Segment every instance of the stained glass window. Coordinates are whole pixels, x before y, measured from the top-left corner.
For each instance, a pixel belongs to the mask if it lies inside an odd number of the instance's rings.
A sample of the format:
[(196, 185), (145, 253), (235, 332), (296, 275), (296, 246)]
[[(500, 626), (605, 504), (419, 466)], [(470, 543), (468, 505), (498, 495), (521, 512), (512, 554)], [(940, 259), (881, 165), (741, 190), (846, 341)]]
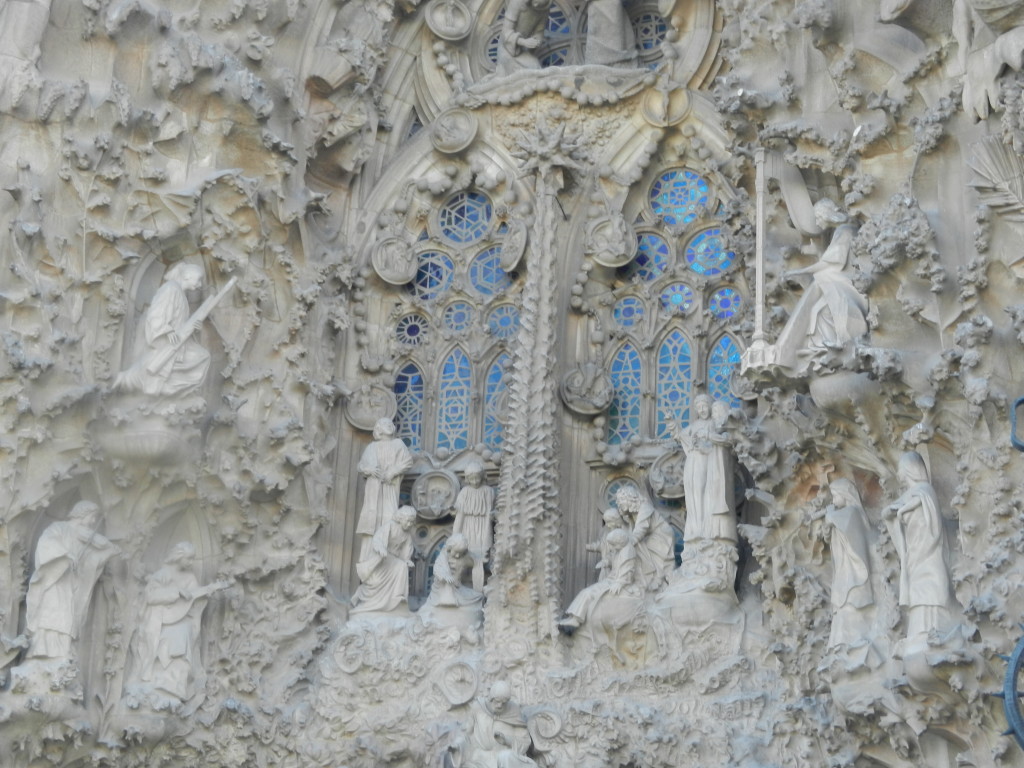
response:
[(501, 293), (511, 285), (512, 279), (501, 267), (501, 246), (495, 246), (484, 251), (474, 258), (469, 267), (469, 274), (471, 283), (482, 295), (490, 297)]
[(425, 341), (429, 327), (429, 323), (426, 317), (418, 313), (414, 313), (402, 317), (398, 322), (396, 328), (396, 337), (401, 344), (408, 346), (417, 346), (421, 344)]
[(467, 244), (481, 239), (487, 232), (492, 216), (492, 206), (488, 197), (482, 193), (462, 191), (452, 196), (441, 208), (439, 214), (439, 221), (442, 233), (445, 237), (458, 244)]
[(436, 251), (427, 251), (419, 255), (419, 263), (414, 280), (409, 285), (409, 289), (417, 298), (427, 301), (435, 299), (446, 291), (450, 287), (454, 272), (454, 263), (446, 254)]
[(549, 11), (548, 18), (546, 24), (546, 31), (549, 37), (558, 36), (566, 36), (571, 34), (571, 27), (570, 22), (564, 11), (552, 2)]
[(569, 48), (564, 46), (553, 50), (541, 58), (540, 62), (542, 67), (560, 66), (565, 64), (569, 55)]
[(652, 185), (650, 193), (651, 208), (655, 214), (661, 217), (666, 224), (673, 225), (692, 222), (697, 218), (699, 212), (708, 202), (709, 183), (702, 177), (692, 171), (681, 169), (675, 169), (662, 174)]
[(642, 232), (637, 235), (637, 251), (633, 260), (627, 265), (620, 269), (620, 275), (626, 279), (637, 279), (643, 281), (652, 281), (663, 275), (669, 265), (670, 251), (668, 243), (663, 237), (651, 232)]
[(672, 330), (659, 347), (657, 362), (657, 408), (656, 439), (667, 439), (671, 437), (673, 427), (678, 424), (685, 425), (689, 423), (689, 407), (691, 387), (692, 356), (691, 347), (683, 333), (678, 330)]
[(420, 370), (415, 364), (410, 362), (401, 368), (395, 380), (394, 388), (397, 404), (397, 409), (395, 421), (397, 434), (412, 449), (422, 448), (424, 381)]
[(483, 437), (483, 443), (493, 450), (500, 448), (503, 440), (503, 425), (501, 419), (507, 385), (504, 376), (506, 366), (510, 360), (510, 356), (506, 353), (502, 353), (489, 368), (486, 379)]
[(740, 403), (739, 399), (733, 394), (730, 386), (733, 374), (739, 367), (741, 355), (739, 347), (730, 335), (724, 335), (713, 347), (708, 358), (708, 391), (712, 398), (726, 402), (732, 407), (737, 407)]
[(710, 296), (709, 305), (710, 310), (714, 316), (720, 319), (724, 319), (735, 317), (739, 312), (742, 300), (740, 294), (733, 288), (726, 287), (717, 290)]
[(685, 251), (685, 259), (690, 269), (699, 274), (707, 276), (712, 276), (720, 274), (731, 266), (735, 259), (735, 253), (726, 249), (724, 239), (719, 228), (703, 230), (689, 243)]
[(515, 335), (518, 329), (519, 323), (519, 314), (518, 310), (515, 306), (508, 304), (503, 304), (492, 310), (488, 316), (488, 327), (491, 334), (500, 339), (507, 339)]
[(613, 311), (613, 316), (617, 324), (625, 328), (632, 327), (642, 319), (644, 314), (644, 306), (640, 299), (632, 296), (628, 296), (619, 300), (616, 304)]
[(457, 451), (465, 449), (469, 443), (469, 424), (472, 395), (472, 367), (469, 359), (460, 348), (455, 348), (445, 360), (442, 366), (440, 379), (437, 439), (437, 447)]
[(684, 314), (692, 306), (694, 298), (694, 294), (691, 288), (684, 283), (674, 283), (663, 289), (661, 293), (660, 300), (663, 310), (670, 313)]
[(665, 38), (667, 26), (663, 17), (656, 13), (648, 11), (637, 15), (632, 20), (635, 39), (641, 51), (653, 51), (660, 47)]
[(451, 304), (444, 310), (443, 317), (443, 321), (446, 328), (454, 332), (460, 332), (466, 330), (472, 322), (473, 318), (473, 309), (469, 303), (462, 301), (458, 301)]
[(609, 409), (607, 443), (612, 444), (620, 444), (640, 433), (641, 411), (641, 359), (636, 349), (628, 343), (621, 346), (611, 362), (611, 377), (616, 391)]

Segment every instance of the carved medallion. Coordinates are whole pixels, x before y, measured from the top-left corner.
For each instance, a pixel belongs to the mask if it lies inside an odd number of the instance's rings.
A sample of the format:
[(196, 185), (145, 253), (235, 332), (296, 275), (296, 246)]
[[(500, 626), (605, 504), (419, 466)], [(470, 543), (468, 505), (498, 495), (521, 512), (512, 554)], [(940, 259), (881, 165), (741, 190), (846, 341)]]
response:
[(636, 250), (636, 235), (633, 229), (620, 213), (611, 216), (603, 217), (592, 222), (588, 228), (584, 245), (585, 252), (599, 264), (608, 267), (620, 267), (630, 262)]
[(412, 504), (422, 518), (430, 520), (442, 518), (451, 512), (460, 487), (457, 477), (453, 473), (446, 470), (431, 470), (419, 476), (413, 484), (411, 494)]
[(379, 384), (367, 384), (352, 393), (346, 405), (346, 417), (351, 424), (360, 430), (371, 431), (379, 418), (393, 418), (397, 412), (397, 403), (394, 393), (389, 389)]
[(500, 263), (501, 269), (508, 272), (514, 269), (519, 263), (525, 252), (528, 239), (528, 228), (526, 222), (519, 220), (512, 220), (507, 223), (509, 228), (502, 241)]
[(432, 128), (431, 138), (433, 145), (438, 151), (448, 154), (458, 153), (470, 145), (476, 136), (478, 125), (477, 118), (468, 110), (457, 108), (447, 111), (439, 116)]
[(684, 497), (684, 476), (685, 454), (681, 449), (677, 448), (664, 454), (654, 461), (648, 473), (648, 479), (652, 489), (658, 497), (666, 499), (678, 499)]
[(476, 694), (478, 687), (478, 675), (473, 666), (463, 661), (455, 661), (445, 667), (437, 684), (444, 696), (453, 707), (468, 703)]
[(372, 251), (371, 260), (373, 267), (382, 280), (393, 285), (403, 285), (409, 282), (415, 277), (417, 265), (413, 249), (401, 237), (388, 237), (376, 243)]
[(460, 40), (466, 37), (472, 29), (473, 16), (466, 6), (458, 0), (435, 0), (427, 6), (425, 14), (427, 24), (433, 33), (442, 39), (450, 41)]
[(689, 115), (691, 103), (688, 91), (681, 88), (667, 92), (657, 89), (651, 89), (646, 92), (641, 102), (641, 110), (644, 118), (652, 125), (662, 128), (679, 124)]
[(614, 384), (609, 373), (595, 361), (588, 361), (577, 366), (563, 378), (560, 388), (561, 396), (567, 407), (576, 413), (584, 415), (595, 415), (605, 410), (610, 404), (614, 396)]

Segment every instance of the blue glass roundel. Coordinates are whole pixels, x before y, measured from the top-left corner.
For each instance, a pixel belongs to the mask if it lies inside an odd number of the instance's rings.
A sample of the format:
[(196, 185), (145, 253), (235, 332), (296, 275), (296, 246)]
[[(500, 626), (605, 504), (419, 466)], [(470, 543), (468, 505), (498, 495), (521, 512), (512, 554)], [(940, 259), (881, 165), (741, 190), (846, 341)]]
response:
[(439, 223), (443, 236), (458, 244), (466, 244), (478, 241), (487, 233), (492, 217), (492, 205), (488, 197), (478, 192), (459, 192), (450, 198), (439, 211)]
[(663, 275), (669, 265), (670, 251), (668, 242), (657, 234), (650, 232), (642, 232), (637, 234), (637, 251), (632, 261), (620, 269), (620, 275), (627, 279), (635, 278), (647, 282), (652, 281)]
[(492, 335), (498, 338), (505, 339), (514, 336), (518, 329), (519, 323), (519, 311), (515, 306), (508, 304), (503, 304), (492, 310), (488, 317), (488, 327)]
[(707, 180), (690, 170), (675, 169), (662, 174), (652, 185), (650, 193), (651, 207), (655, 214), (661, 217), (667, 224), (672, 225), (691, 222), (696, 219), (700, 210), (708, 204), (708, 194), (709, 186)]
[(734, 252), (726, 250), (725, 243), (720, 228), (713, 228), (702, 231), (691, 240), (685, 251), (685, 259), (690, 269), (699, 274), (709, 276), (717, 275), (730, 268), (735, 260)]
[(512, 282), (511, 278), (501, 267), (501, 246), (495, 246), (484, 251), (474, 258), (469, 267), (469, 276), (472, 284), (483, 296), (493, 296), (502, 292), (510, 286)]
[(443, 320), (445, 327), (452, 331), (458, 332), (466, 330), (472, 322), (473, 316), (473, 311), (471, 305), (463, 301), (459, 301), (451, 304), (444, 311), (443, 316)]
[(644, 314), (644, 307), (642, 302), (636, 297), (628, 296), (618, 301), (613, 310), (613, 316), (617, 324), (622, 327), (631, 327), (640, 321)]
[(409, 291), (419, 299), (428, 301), (437, 298), (449, 288), (453, 279), (454, 265), (450, 257), (443, 253), (435, 251), (427, 251), (419, 255), (419, 263), (414, 280), (409, 285)]
[(710, 310), (714, 316), (720, 319), (727, 319), (736, 316), (741, 308), (742, 300), (741, 295), (733, 288), (726, 287), (719, 289), (712, 294), (709, 300), (709, 306)]
[(691, 288), (684, 283), (675, 283), (663, 288), (660, 299), (662, 307), (665, 311), (672, 313), (684, 313), (692, 306), (694, 298), (694, 294)]
[(418, 313), (414, 313), (405, 316), (400, 319), (396, 327), (396, 337), (401, 344), (409, 346), (417, 346), (421, 344), (425, 341), (429, 327), (429, 323), (426, 317)]

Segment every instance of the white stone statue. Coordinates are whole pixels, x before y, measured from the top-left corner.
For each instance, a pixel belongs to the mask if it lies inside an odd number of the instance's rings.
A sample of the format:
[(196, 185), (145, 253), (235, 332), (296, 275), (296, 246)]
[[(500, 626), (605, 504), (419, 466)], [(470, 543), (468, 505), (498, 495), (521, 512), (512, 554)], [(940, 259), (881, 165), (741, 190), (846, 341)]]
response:
[(379, 418), (374, 427), (373, 441), (363, 452), (358, 467), (359, 472), (366, 478), (363, 502), (357, 523), (356, 533), (361, 537), (360, 551), (357, 564), (367, 560), (373, 553), (371, 542), (376, 532), (387, 525), (397, 511), (401, 481), (404, 474), (413, 465), (413, 457), (405, 443), (395, 436), (396, 429), (390, 418)]
[(542, 42), (549, 11), (549, 0), (509, 0), (506, 6), (497, 52), (496, 75), (507, 75), (522, 69), (541, 69), (541, 61), (532, 53)]
[(35, 569), (29, 582), (26, 604), (26, 627), (30, 641), (26, 659), (75, 660), (74, 643), (85, 623), (93, 589), (105, 565), (120, 549), (96, 531), (100, 517), (99, 507), (91, 501), (80, 501), (72, 508), (68, 520), (53, 523), (44, 530), (37, 544), (35, 554)]
[(637, 55), (632, 24), (620, 0), (590, 0), (587, 5), (587, 35), (585, 44), (584, 59), (587, 64), (615, 65), (636, 62)]
[(684, 494), (686, 506), (686, 518), (684, 528), (684, 541), (688, 544), (695, 539), (722, 539), (737, 542), (736, 520), (731, 501), (733, 476), (730, 439), (722, 423), (716, 423), (713, 417), (712, 399), (706, 393), (694, 397), (692, 409), (695, 417), (686, 428), (677, 427), (674, 436), (686, 453), (684, 469)]
[(908, 610), (908, 637), (926, 633), (931, 629), (944, 630), (949, 629), (950, 585), (947, 546), (937, 498), (922, 457), (917, 452), (911, 451), (901, 456), (897, 473), (904, 491), (895, 503), (885, 508), (884, 515), (890, 522), (890, 532), (900, 560), (899, 604)]
[(371, 539), (369, 555), (357, 563), (356, 570), (361, 582), (352, 599), (352, 613), (378, 612), (388, 613), (407, 607), (409, 586), (409, 569), (413, 567), (412, 557), (413, 545), (411, 529), (418, 515), (413, 507), (403, 506), (378, 529)]
[(144, 594), (145, 603), (133, 649), (139, 686), (151, 692), (150, 702), (155, 709), (164, 709), (188, 700), (202, 687), (204, 677), (200, 654), (201, 620), (209, 595), (230, 585), (230, 581), (217, 581), (201, 587), (194, 572), (195, 549), (190, 542), (178, 542), (165, 558), (163, 566), (148, 577)]
[(626, 528), (626, 523), (616, 507), (608, 507), (602, 514), (602, 519), (604, 526), (604, 533), (600, 540), (587, 544), (585, 548), (588, 552), (596, 552), (600, 555), (598, 564), (594, 567), (598, 568), (599, 580), (603, 580), (610, 571), (611, 558), (607, 542), (607, 535), (611, 530)]
[(567, 634), (573, 634), (578, 628), (586, 626), (595, 647), (607, 647), (617, 654), (617, 636), (619, 631), (630, 624), (642, 606), (644, 590), (641, 580), (639, 559), (628, 532), (621, 528), (613, 528), (607, 532), (603, 545), (608, 561), (602, 560), (597, 567), (602, 571), (602, 578), (596, 583), (585, 588), (575, 597), (558, 623), (559, 630)]
[(452, 534), (464, 534), (468, 545), (468, 552), (473, 561), (473, 588), (480, 593), (484, 589), (484, 568), (492, 543), (493, 536), (492, 521), (495, 494), (493, 488), (483, 484), (483, 466), (478, 462), (473, 462), (467, 466), (465, 474), (466, 485), (461, 489), (454, 503), (455, 517)]
[(655, 592), (663, 586), (674, 566), (674, 536), (670, 525), (635, 488), (623, 487), (616, 492), (616, 502), (624, 523), (631, 533), (631, 541), (636, 553), (639, 569), (638, 580), (648, 592)]
[(538, 764), (526, 755), (533, 744), (520, 707), (511, 699), (511, 686), (505, 681), (500, 680), (493, 683), (486, 697), (474, 700), (470, 707), (468, 733), (451, 748), (449, 757), (453, 768), (534, 768)]
[(964, 74), (962, 101), (965, 110), (974, 120), (983, 120), (1001, 105), (1000, 78), (1008, 68), (1019, 72), (1024, 64), (1024, 5), (1018, 0), (955, 0), (952, 30), (958, 45), (957, 57)]
[(849, 479), (839, 478), (830, 483), (832, 503), (826, 510), (825, 519), (829, 526), (833, 573), (831, 589), (832, 619), (828, 648), (845, 647), (849, 649), (860, 648), (870, 651), (868, 635), (870, 627), (865, 611), (874, 601), (870, 578), (870, 560), (866, 518), (857, 489)]
[(832, 200), (825, 198), (814, 205), (815, 219), (821, 229), (836, 227), (830, 243), (816, 263), (805, 268), (789, 271), (786, 276), (810, 275), (814, 278), (799, 300), (775, 344), (777, 362), (782, 367), (797, 373), (805, 371), (814, 355), (826, 352), (838, 352), (848, 348), (868, 333), (867, 317), (868, 301), (856, 288), (845, 273), (857, 228)]
[(168, 270), (144, 317), (145, 350), (129, 369), (119, 374), (115, 380), (115, 388), (154, 396), (181, 397), (195, 392), (205, 381), (210, 363), (210, 353), (191, 337), (223, 291), (211, 302), (204, 303), (203, 309), (191, 315), (186, 292), (199, 289), (203, 283), (203, 269), (195, 264), (178, 263)]

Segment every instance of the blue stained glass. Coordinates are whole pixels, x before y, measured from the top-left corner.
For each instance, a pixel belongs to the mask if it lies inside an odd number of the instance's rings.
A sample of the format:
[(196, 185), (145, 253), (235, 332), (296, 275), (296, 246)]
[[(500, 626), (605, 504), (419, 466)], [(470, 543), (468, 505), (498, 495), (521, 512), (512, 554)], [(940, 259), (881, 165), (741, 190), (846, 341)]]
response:
[(515, 335), (519, 326), (519, 314), (518, 310), (515, 306), (507, 304), (503, 304), (492, 310), (488, 317), (488, 327), (491, 334), (496, 337), (502, 339), (508, 339)]
[(411, 449), (420, 449), (422, 439), (424, 390), (424, 381), (419, 368), (413, 363), (408, 363), (399, 372), (395, 380), (394, 388), (397, 404), (397, 409), (395, 421), (397, 434)]
[(664, 340), (659, 348), (657, 364), (657, 416), (656, 439), (667, 439), (671, 437), (673, 427), (678, 424), (685, 427), (689, 422), (689, 411), (692, 363), (691, 346), (681, 331), (673, 330)]
[(457, 244), (465, 244), (477, 241), (487, 233), (492, 217), (492, 204), (487, 196), (477, 192), (459, 192), (450, 198), (439, 211), (439, 221), (442, 233), (446, 237)]
[(472, 373), (470, 361), (461, 349), (457, 348), (443, 362), (440, 379), (437, 442), (438, 448), (445, 448), (451, 451), (459, 451), (468, 447), (470, 414), (472, 394)]
[(476, 256), (471, 263), (469, 269), (470, 280), (474, 287), (485, 296), (494, 296), (506, 290), (512, 283), (511, 277), (500, 267), (501, 257), (501, 249), (499, 245), (488, 249)]
[(540, 59), (541, 65), (543, 67), (561, 66), (565, 64), (569, 56), (569, 47), (561, 47), (551, 51)]
[(396, 329), (396, 337), (401, 344), (409, 346), (417, 346), (423, 343), (426, 339), (429, 326), (429, 322), (425, 316), (415, 313), (403, 317), (399, 320)]
[(451, 286), (454, 270), (454, 263), (446, 254), (435, 251), (427, 251), (419, 255), (419, 265), (414, 279), (409, 285), (408, 290), (419, 299), (427, 301), (435, 299), (446, 291)]
[(663, 288), (660, 299), (663, 310), (670, 313), (683, 314), (692, 306), (694, 298), (694, 294), (691, 288), (684, 283), (675, 283)]
[(644, 314), (644, 307), (642, 302), (638, 298), (629, 296), (622, 299), (617, 302), (613, 310), (613, 315), (617, 324), (622, 327), (632, 327), (642, 319)]
[(626, 279), (636, 278), (643, 281), (652, 281), (663, 275), (669, 265), (670, 255), (670, 249), (666, 240), (657, 234), (649, 232), (642, 232), (637, 235), (637, 252), (632, 261), (627, 265), (620, 268), (619, 275)]
[(606, 507), (613, 507), (617, 508), (616, 493), (623, 488), (630, 488), (639, 492), (640, 490), (639, 485), (631, 478), (625, 477), (621, 477), (613, 480), (609, 483), (605, 491), (605, 501)]
[(507, 386), (504, 376), (507, 364), (511, 358), (507, 353), (502, 353), (489, 368), (486, 378), (483, 441), (490, 449), (495, 450), (499, 449), (503, 441), (502, 407)]
[(652, 51), (660, 47), (665, 38), (667, 30), (667, 24), (662, 16), (653, 12), (643, 12), (632, 19), (635, 39), (641, 51)]
[(472, 322), (473, 318), (473, 309), (469, 303), (462, 301), (451, 303), (444, 311), (443, 316), (443, 322), (448, 329), (455, 332), (460, 332), (466, 330)]
[(673, 225), (692, 222), (697, 218), (699, 212), (708, 202), (708, 183), (704, 178), (689, 170), (675, 169), (661, 175), (651, 187), (650, 198), (652, 210), (668, 224)]
[(628, 343), (620, 347), (611, 363), (611, 377), (616, 391), (609, 409), (607, 443), (612, 444), (620, 444), (639, 434), (641, 413), (641, 358), (634, 346)]
[(492, 67), (496, 65), (498, 57), (498, 53), (501, 37), (500, 30), (491, 36), (485, 48), (485, 57)]
[(710, 310), (714, 316), (720, 319), (725, 319), (733, 317), (737, 315), (742, 305), (742, 300), (741, 296), (735, 289), (726, 287), (719, 289), (712, 294), (709, 301)]
[(719, 228), (715, 228), (702, 231), (688, 244), (685, 253), (685, 258), (690, 269), (699, 274), (709, 276), (717, 275), (730, 267), (736, 258), (734, 252), (726, 250), (724, 239)]
[(556, 4), (552, 3), (549, 10), (548, 18), (546, 24), (546, 31), (550, 36), (557, 35), (567, 35), (571, 34), (571, 26), (569, 20), (564, 12)]
[(741, 353), (739, 347), (731, 336), (725, 335), (713, 346), (708, 359), (708, 390), (713, 399), (728, 403), (732, 407), (740, 406), (740, 400), (732, 394), (731, 385), (732, 377), (740, 365)]

